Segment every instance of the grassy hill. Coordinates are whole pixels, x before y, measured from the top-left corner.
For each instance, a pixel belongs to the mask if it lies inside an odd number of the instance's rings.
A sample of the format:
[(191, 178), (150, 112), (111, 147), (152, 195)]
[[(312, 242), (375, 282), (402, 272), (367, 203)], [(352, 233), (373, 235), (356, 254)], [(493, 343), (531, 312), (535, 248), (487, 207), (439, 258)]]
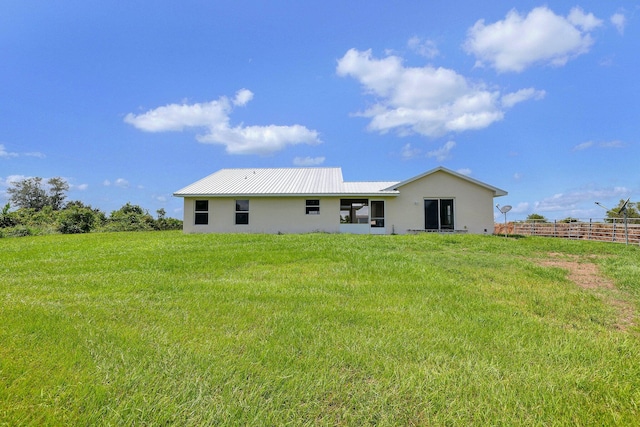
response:
[(487, 425), (634, 425), (640, 418), (640, 316), (640, 247), (615, 244), (539, 238), (508, 239), (492, 236), (226, 235), (186, 235), (176, 232), (57, 235), (0, 240), (0, 425)]

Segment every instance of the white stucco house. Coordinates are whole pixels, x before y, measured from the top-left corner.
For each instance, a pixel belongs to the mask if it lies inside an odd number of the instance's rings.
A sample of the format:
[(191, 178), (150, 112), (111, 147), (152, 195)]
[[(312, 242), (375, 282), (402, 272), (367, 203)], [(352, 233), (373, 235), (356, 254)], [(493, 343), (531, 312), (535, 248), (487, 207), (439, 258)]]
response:
[(402, 234), (421, 231), (492, 234), (494, 225), (494, 198), (506, 195), (505, 191), (442, 167), (439, 167), (404, 181), (388, 182), (344, 182), (340, 168), (284, 168), (222, 169), (174, 193), (174, 196), (184, 198), (184, 216), (183, 229), (185, 233), (297, 233), (318, 232), (372, 234)]

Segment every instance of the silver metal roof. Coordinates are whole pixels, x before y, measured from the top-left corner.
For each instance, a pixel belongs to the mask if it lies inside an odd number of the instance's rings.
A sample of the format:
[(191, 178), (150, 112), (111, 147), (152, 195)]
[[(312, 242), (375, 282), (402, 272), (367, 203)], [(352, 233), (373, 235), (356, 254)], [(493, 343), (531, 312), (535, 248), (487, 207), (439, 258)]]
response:
[(399, 194), (394, 190), (382, 190), (388, 187), (392, 186), (395, 182), (358, 182), (344, 183), (341, 168), (252, 168), (250, 169), (222, 169), (174, 193), (177, 197), (195, 196), (263, 195), (267, 196), (282, 195), (319, 195), (358, 194)]
[(394, 196), (399, 194), (399, 188), (414, 181), (438, 172), (444, 172), (493, 191), (494, 197), (506, 195), (506, 191), (500, 189), (442, 167), (438, 167), (420, 175), (401, 182), (397, 181), (389, 182), (344, 182), (341, 168), (260, 168), (222, 169), (174, 193), (178, 197), (200, 196), (213, 197), (238, 196), (265, 196), (338, 195), (355, 197), (360, 196)]
[(343, 194), (371, 194), (373, 195), (378, 194), (399, 194), (399, 191), (392, 188), (399, 183), (397, 181), (389, 182), (377, 182), (343, 182)]

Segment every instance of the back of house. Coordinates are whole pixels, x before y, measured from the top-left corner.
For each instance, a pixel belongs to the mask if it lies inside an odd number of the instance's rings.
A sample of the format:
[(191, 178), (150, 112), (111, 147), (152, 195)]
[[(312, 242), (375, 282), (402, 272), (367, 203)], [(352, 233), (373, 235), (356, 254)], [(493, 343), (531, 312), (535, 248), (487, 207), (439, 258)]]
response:
[(442, 167), (439, 167), (407, 180), (391, 182), (374, 181), (368, 182), (344, 182), (341, 168), (284, 168), (222, 169), (174, 193), (174, 196), (184, 198), (184, 216), (183, 229), (185, 233), (304, 233), (314, 232), (374, 234), (401, 234), (415, 232), (467, 232), (476, 234), (493, 233), (493, 198), (507, 195), (505, 191)]

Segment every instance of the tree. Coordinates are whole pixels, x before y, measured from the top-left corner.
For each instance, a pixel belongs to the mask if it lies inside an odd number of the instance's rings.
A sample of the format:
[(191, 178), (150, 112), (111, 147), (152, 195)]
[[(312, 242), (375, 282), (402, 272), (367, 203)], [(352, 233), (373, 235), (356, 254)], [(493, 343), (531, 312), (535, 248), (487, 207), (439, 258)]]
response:
[(66, 193), (69, 189), (69, 184), (63, 179), (59, 177), (55, 177), (48, 180), (47, 183), (50, 185), (48, 198), (49, 200), (49, 205), (55, 210), (59, 210), (63, 208), (63, 203), (66, 197)]
[(526, 222), (538, 222), (545, 223), (549, 221), (543, 216), (535, 213), (534, 213), (533, 213), (526, 217)]
[(12, 182), (7, 190), (10, 197), (10, 201), (19, 208), (33, 209), (37, 211), (41, 210), (48, 203), (46, 191), (42, 187), (42, 178), (38, 177), (28, 178), (16, 182)]
[(166, 210), (163, 208), (161, 208), (156, 211), (157, 215), (157, 219), (155, 221), (155, 230), (176, 230), (182, 228), (182, 221), (174, 218), (166, 218)]
[[(616, 207), (612, 209), (607, 211), (607, 219), (619, 219), (624, 218), (624, 213), (619, 213), (620, 210), (626, 201), (627, 200), (621, 199)], [(640, 202), (637, 203), (629, 202), (626, 207), (627, 211), (627, 218), (640, 218)]]
[(47, 181), (48, 188), (46, 190), (43, 186), (41, 177), (34, 177), (32, 178), (27, 178), (11, 183), (7, 191), (14, 206), (21, 208), (32, 209), (36, 211), (42, 210), (45, 206), (49, 206), (54, 210), (60, 210), (63, 206), (63, 202), (66, 197), (66, 193), (69, 189), (68, 183), (62, 178), (58, 177), (52, 178)]

